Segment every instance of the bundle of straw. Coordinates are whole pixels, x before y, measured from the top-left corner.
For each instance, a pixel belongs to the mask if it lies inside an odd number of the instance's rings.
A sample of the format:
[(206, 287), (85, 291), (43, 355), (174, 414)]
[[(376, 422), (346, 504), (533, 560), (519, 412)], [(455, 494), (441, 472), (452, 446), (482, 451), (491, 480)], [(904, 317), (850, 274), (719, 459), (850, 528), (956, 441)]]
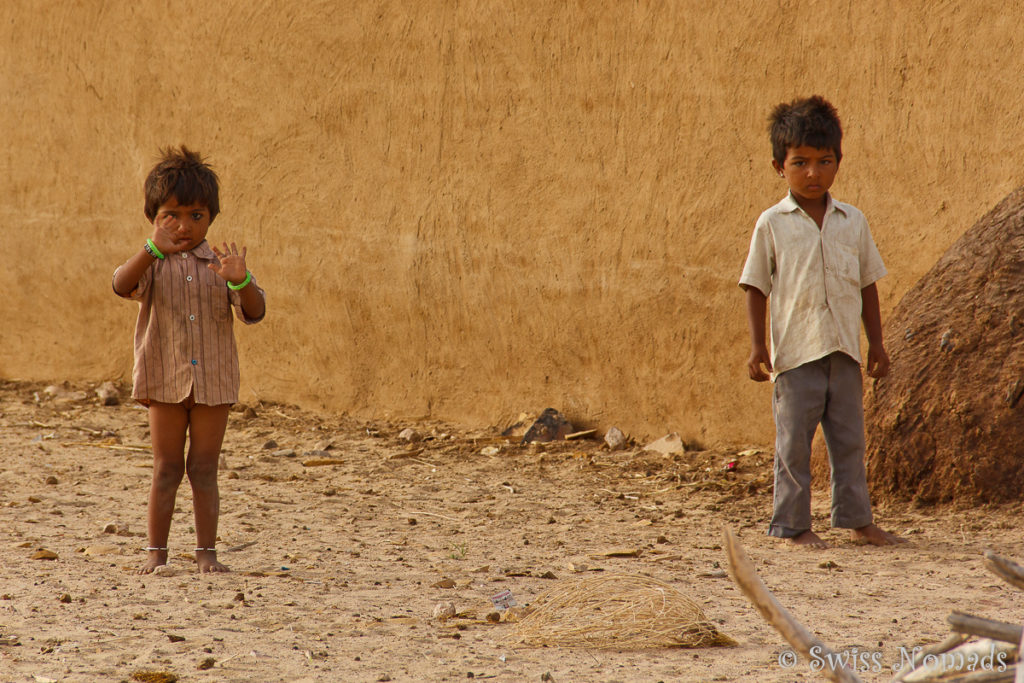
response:
[(578, 580), (561, 582), (537, 597), (533, 605), (533, 611), (518, 622), (510, 637), (525, 645), (606, 648), (703, 647), (736, 645), (735, 641), (720, 632), (709, 621), (697, 604), (676, 587), (649, 577), (621, 574), (609, 574)]

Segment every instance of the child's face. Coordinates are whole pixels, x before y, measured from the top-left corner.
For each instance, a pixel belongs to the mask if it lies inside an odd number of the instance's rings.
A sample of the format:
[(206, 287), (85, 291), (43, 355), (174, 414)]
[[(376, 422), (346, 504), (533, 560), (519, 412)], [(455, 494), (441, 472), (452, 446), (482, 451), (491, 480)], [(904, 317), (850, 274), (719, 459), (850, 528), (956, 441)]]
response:
[(831, 148), (817, 148), (809, 146), (788, 147), (786, 158), (781, 166), (773, 159), (773, 166), (786, 180), (794, 196), (799, 202), (803, 200), (814, 202), (822, 200), (834, 182), (840, 162)]
[(191, 250), (205, 239), (211, 222), (209, 210), (206, 205), (199, 203), (188, 205), (180, 205), (176, 197), (172, 196), (158, 208), (154, 221), (155, 225), (166, 227), (171, 231), (182, 251)]

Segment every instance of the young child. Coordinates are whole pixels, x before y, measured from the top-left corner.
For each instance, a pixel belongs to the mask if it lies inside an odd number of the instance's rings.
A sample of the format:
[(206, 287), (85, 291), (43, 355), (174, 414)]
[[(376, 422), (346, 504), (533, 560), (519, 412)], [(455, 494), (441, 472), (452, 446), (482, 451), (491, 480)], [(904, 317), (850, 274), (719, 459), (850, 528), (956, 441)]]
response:
[(219, 512), (218, 461), (230, 407), (237, 400), (239, 385), (238, 363), (230, 309), (246, 324), (261, 321), (265, 313), (265, 296), (246, 267), (246, 248), (231, 244), (213, 248), (205, 241), (210, 225), (219, 212), (218, 176), (195, 152), (183, 147), (161, 151), (162, 158), (145, 179), (145, 216), (153, 225), (152, 237), (113, 274), (113, 289), (117, 295), (140, 302), (134, 345), (133, 397), (148, 408), (154, 466), (148, 504), (148, 559), (138, 572), (146, 575), (167, 562), (169, 532), (177, 489), (186, 471), (192, 488), (197, 544), (195, 555), (199, 572), (225, 572), (229, 569), (218, 561), (215, 548)]
[[(769, 118), (774, 170), (789, 183), (789, 196), (762, 213), (756, 224), (740, 283), (745, 292), (752, 351), (746, 365), (751, 380), (762, 382), (774, 375), (773, 412), (776, 428), (774, 508), (768, 534), (818, 549), (829, 547), (811, 528), (810, 457), (813, 435), (820, 422), (825, 437), (832, 471), (832, 527), (852, 529), (852, 539), (880, 546), (903, 541), (873, 524), (864, 463), (865, 444), (860, 361), (860, 320), (868, 336), (867, 375), (878, 378), (887, 375), (890, 362), (884, 347), (876, 281), (887, 273), (863, 214), (853, 206), (835, 201), (829, 193), (840, 164), (842, 131), (836, 109), (819, 95), (778, 105)], [(765, 317), (770, 297), (771, 355), (765, 340)]]

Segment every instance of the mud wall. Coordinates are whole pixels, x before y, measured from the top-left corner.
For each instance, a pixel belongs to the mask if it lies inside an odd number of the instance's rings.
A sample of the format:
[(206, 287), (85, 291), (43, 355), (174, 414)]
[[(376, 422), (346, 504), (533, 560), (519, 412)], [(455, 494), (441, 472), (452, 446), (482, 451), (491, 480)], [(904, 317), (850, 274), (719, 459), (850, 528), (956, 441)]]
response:
[(771, 104), (803, 94), (822, 93), (837, 104), (845, 123), (844, 159), (834, 194), (864, 209), (892, 274), (880, 283), (884, 313), (976, 219), (1024, 178), (1024, 59), (1019, 30), (1024, 11), (993, 2), (513, 2), (199, 2), (8, 0), (0, 6), (0, 122), (6, 138), (0, 161), (5, 188), (0, 233), (0, 378), (128, 379), (134, 306), (113, 297), (109, 275), (147, 236), (140, 185), (160, 146), (185, 143), (205, 153), (222, 176), (222, 211), (209, 236), (248, 244), (251, 268), (269, 293), (269, 315), (262, 325), (239, 328), (244, 400), (272, 399), (363, 416), (431, 416), (469, 424), (496, 424), (519, 412), (553, 406), (584, 422), (652, 436), (671, 429), (704, 444), (762, 442), (772, 437), (768, 388), (744, 378), (748, 342), (738, 277), (755, 217), (786, 190), (770, 168), (764, 121)]

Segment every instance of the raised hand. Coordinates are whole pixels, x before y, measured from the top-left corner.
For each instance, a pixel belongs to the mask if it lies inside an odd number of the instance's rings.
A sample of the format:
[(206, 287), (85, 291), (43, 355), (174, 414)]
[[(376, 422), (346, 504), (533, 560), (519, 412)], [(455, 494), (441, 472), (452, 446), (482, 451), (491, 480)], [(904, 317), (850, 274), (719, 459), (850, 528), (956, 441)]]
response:
[(173, 254), (184, 250), (189, 241), (189, 235), (187, 229), (175, 216), (166, 214), (158, 214), (153, 222), (154, 229), (152, 240), (162, 254)]
[(230, 247), (224, 242), (221, 248), (214, 246), (212, 248), (218, 260), (215, 264), (211, 263), (208, 267), (228, 282), (235, 284), (240, 284), (245, 280), (247, 271), (245, 261), (247, 249), (243, 246), (240, 252), (235, 243), (231, 243)]

